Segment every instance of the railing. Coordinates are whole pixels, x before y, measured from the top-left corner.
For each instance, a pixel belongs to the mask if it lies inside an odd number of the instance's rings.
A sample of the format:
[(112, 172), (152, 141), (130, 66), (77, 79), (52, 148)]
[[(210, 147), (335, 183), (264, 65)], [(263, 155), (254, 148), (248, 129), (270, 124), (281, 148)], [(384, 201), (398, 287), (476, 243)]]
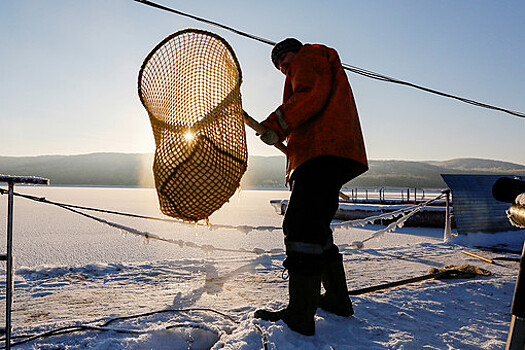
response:
[(6, 308), (5, 331), (6, 335), (5, 348), (10, 350), (11, 346), (11, 311), (13, 295), (13, 265), (12, 240), (14, 209), (14, 184), (37, 184), (48, 185), (50, 180), (36, 177), (21, 177), (5, 175), (0, 175), (0, 183), (8, 183), (8, 204), (7, 227), (7, 254), (0, 254), (0, 260), (6, 261)]
[[(411, 188), (393, 189), (395, 188), (388, 189), (384, 187), (380, 187), (375, 189), (365, 188), (355, 188), (344, 190), (349, 197), (348, 202), (363, 202), (378, 203), (382, 204), (385, 203), (408, 204), (417, 204), (426, 200), (427, 199), (425, 189), (419, 188)], [(439, 194), (439, 191), (435, 192)]]

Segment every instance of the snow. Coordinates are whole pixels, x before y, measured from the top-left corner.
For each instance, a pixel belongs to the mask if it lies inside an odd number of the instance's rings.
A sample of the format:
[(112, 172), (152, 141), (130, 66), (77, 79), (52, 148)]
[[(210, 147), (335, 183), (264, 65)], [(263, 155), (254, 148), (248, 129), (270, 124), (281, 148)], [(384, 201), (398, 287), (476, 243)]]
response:
[[(491, 265), (461, 253), (468, 250), (488, 258), (520, 255), (482, 250), (474, 247), (506, 243), (499, 248), (520, 252), (525, 235), (525, 230), (491, 235), (475, 234), (443, 242), (443, 229), (404, 227), (366, 243), (363, 249), (355, 249), (349, 243), (363, 240), (384, 227), (376, 225), (336, 230), (335, 239), (343, 248), (348, 287), (352, 290), (427, 274), (430, 268), (448, 265), (471, 264), (490, 270), (493, 276), (469, 279), (429, 280), (382, 291), (352, 297), (356, 314), (348, 319), (317, 310), (315, 337), (306, 337), (289, 330), (283, 322), (272, 323), (254, 319), (252, 312), (258, 308), (282, 308), (287, 304), (287, 281), (282, 279), (282, 231), (250, 231), (247, 235), (232, 229), (207, 230), (199, 227), (123, 218), (108, 215), (104, 218), (167, 238), (226, 248), (274, 250), (272, 254), (219, 252), (143, 239), (132, 234), (120, 235), (119, 230), (57, 208), (16, 199), (15, 208), (15, 240), (14, 249), (16, 269), (13, 315), (14, 335), (37, 334), (67, 326), (86, 325), (93, 329), (39, 338), (17, 347), (23, 349), (262, 349), (264, 340), (268, 349), (499, 349), (505, 346), (511, 318), (510, 311), (519, 263), (499, 260)], [(158, 215), (154, 191), (141, 189), (36, 188), (18, 186), (17, 192), (45, 195), (48, 199), (149, 215)], [(260, 226), (279, 226), (282, 219), (270, 206), (269, 200), (290, 195), (284, 191), (244, 191), (211, 219), (212, 224)], [(2, 272), (0, 297), (4, 300), (5, 277)], [(115, 319), (124, 316), (136, 316), (124, 319)]]
[(525, 206), (525, 193), (521, 193), (523, 194), (518, 195), (515, 200), (515, 203), (521, 205), (521, 206)]
[(470, 233), (467, 235), (459, 235), (451, 240), (451, 242), (462, 245), (477, 247), (490, 247), (507, 246), (514, 247), (513, 250), (521, 251), (521, 247), (525, 239), (525, 230), (516, 231), (500, 232), (496, 234), (483, 233), (479, 232), (475, 233)]

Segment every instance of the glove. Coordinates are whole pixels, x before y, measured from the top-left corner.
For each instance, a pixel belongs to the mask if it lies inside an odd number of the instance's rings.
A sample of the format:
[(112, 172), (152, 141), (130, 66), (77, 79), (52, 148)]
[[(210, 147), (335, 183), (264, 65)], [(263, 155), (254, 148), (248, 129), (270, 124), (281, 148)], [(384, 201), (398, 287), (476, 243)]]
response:
[(266, 126), (266, 131), (264, 134), (260, 135), (260, 139), (265, 143), (269, 145), (274, 145), (279, 142), (279, 137), (276, 132), (271, 129), (267, 127)]

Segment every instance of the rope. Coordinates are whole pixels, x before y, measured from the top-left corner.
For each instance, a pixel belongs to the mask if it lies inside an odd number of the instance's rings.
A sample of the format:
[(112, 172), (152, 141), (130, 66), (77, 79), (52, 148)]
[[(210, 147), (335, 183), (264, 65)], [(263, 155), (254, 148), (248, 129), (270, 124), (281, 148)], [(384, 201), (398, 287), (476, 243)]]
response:
[[(525, 118), (525, 113), (504, 108), (457, 96), (429, 88), (371, 71), (357, 67), (345, 63), (341, 63), (344, 69), (366, 77), (378, 80), (403, 85), (441, 96), (457, 100), (469, 104), (483, 108), (494, 110), (502, 112), (519, 117)], [(261, 42), (272, 46), (276, 44), (274, 41), (238, 30), (232, 27), (213, 21), (177, 10), (165, 6), (146, 0), (132, 0), (143, 4), (179, 15), (193, 19), (197, 21), (201, 22), (227, 30), (241, 36)]]
[(180, 240), (175, 240), (161, 237), (155, 234), (145, 231), (141, 231), (137, 229), (120, 224), (87, 214), (68, 207), (59, 205), (60, 207), (96, 221), (142, 237), (146, 239), (151, 239), (161, 241), (172, 244), (178, 245), (181, 247), (187, 247), (198, 248), (207, 253), (214, 251), (261, 254), (279, 254), (283, 252), (283, 249), (278, 249), (269, 251), (259, 248), (254, 248), (253, 250), (239, 249), (220, 248), (210, 245), (201, 245), (191, 242)]
[[(107, 225), (147, 239), (151, 239), (177, 245), (181, 248), (186, 247), (197, 248), (207, 253), (214, 251), (261, 254), (277, 255), (285, 252), (280, 248), (275, 248), (270, 250), (266, 250), (261, 248), (245, 249), (237, 249), (221, 248), (210, 245), (201, 245), (191, 242), (180, 240), (176, 240), (162, 237), (150, 232), (140, 230), (85, 213), (76, 209), (81, 209), (113, 214), (130, 217), (156, 220), (189, 225), (196, 225), (181, 220), (165, 219), (148, 216), (114, 211), (96, 208), (74, 205), (47, 200), (45, 197), (39, 197), (13, 192), (14, 195), (27, 199), (47, 204), (54, 205), (77, 214)], [(361, 242), (357, 241), (349, 245), (344, 243), (339, 247), (355, 247), (359, 249), (363, 248), (364, 243), (374, 238), (379, 237), (388, 232), (393, 232), (397, 227), (401, 228), (406, 220), (413, 215), (429, 204), (443, 197), (445, 194), (441, 194), (436, 197), (420, 204), (414, 205), (391, 212), (363, 219), (345, 221), (331, 225), (332, 228), (346, 228), (360, 226), (362, 227), (367, 224), (371, 224), (380, 219), (389, 219), (401, 214), (400, 218), (386, 227), (373, 233), (370, 237)], [(282, 227), (270, 226), (258, 226), (240, 225), (240, 226), (217, 224), (211, 224), (207, 221), (207, 227), (211, 230), (223, 228), (230, 229), (235, 229), (248, 234), (252, 230), (260, 231), (269, 230), (269, 231), (282, 230)], [(4, 195), (9, 192), (7, 190), (0, 188), (0, 194)]]
[[(205, 227), (210, 230), (227, 229), (234, 229), (246, 234), (253, 230), (260, 231), (271, 231), (280, 230), (283, 228), (276, 226), (255, 226), (239, 225), (213, 224), (207, 222), (201, 223), (203, 222), (191, 223), (186, 221), (174, 219), (169, 219), (150, 216), (130, 213), (116, 211), (105, 209), (75, 205), (61, 202), (51, 201), (44, 197), (40, 197), (14, 192), (13, 195), (39, 202), (59, 206), (65, 209), (70, 208), (91, 211), (129, 217), (138, 218), (157, 221), (164, 222), (181, 224), (189, 226), (196, 226)], [(7, 190), (0, 188), (0, 194), (7, 194)]]
[(430, 279), (461, 279), (478, 277), (483, 276), (492, 276), (491, 272), (487, 270), (481, 269), (471, 265), (465, 265), (461, 266), (449, 265), (442, 269), (432, 268), (428, 274), (402, 280), (354, 290), (351, 291), (347, 294), (355, 296), (401, 286), (407, 284), (419, 282)]
[(209, 312), (217, 314), (227, 319), (236, 324), (240, 324), (241, 323), (233, 318), (233, 317), (219, 311), (214, 310), (209, 308), (188, 308), (186, 309), (170, 309), (155, 311), (139, 314), (134, 315), (117, 317), (109, 320), (102, 324), (101, 327), (105, 327), (114, 322), (131, 319), (135, 318), (144, 317), (165, 313), (184, 312), (192, 312), (194, 311)]
[(344, 221), (340, 223), (335, 223), (331, 224), (331, 228), (346, 228), (350, 225), (351, 226), (360, 226), (362, 227), (367, 224), (371, 224), (375, 221), (383, 219), (387, 219), (392, 218), (398, 215), (417, 209), (419, 210), (433, 202), (442, 198), (443, 198), (444, 194), (441, 194), (436, 197), (432, 199), (422, 203), (399, 209), (395, 211), (374, 216), (369, 217), (362, 219)]
[[(267, 254), (274, 255), (283, 253), (283, 249), (277, 248), (269, 250), (265, 250), (260, 248), (253, 248), (252, 250), (242, 249), (217, 248), (211, 245), (201, 245), (187, 241), (164, 238), (153, 233), (136, 229), (128, 226), (117, 223), (92, 215), (83, 212), (76, 209), (77, 208), (131, 217), (148, 219), (164, 221), (188, 225), (197, 226), (197, 224), (193, 224), (180, 220), (164, 219), (147, 216), (93, 208), (73, 205), (51, 201), (43, 197), (38, 197), (14, 192), (13, 195), (38, 202), (57, 206), (64, 209), (85, 217), (107, 225), (147, 239), (151, 239), (177, 245), (181, 248), (186, 247), (197, 248), (202, 250), (207, 253), (214, 251), (233, 252), (240, 253)], [(252, 230), (280, 230), (280, 227), (268, 226), (249, 226), (243, 225), (239, 226), (225, 225), (219, 224), (213, 225), (209, 224), (207, 227), (211, 230), (222, 228), (239, 230), (243, 232), (249, 232)], [(0, 188), (0, 194), (5, 195), (8, 191)], [(204, 224), (199, 225), (204, 227)]]
[(453, 270), (446, 270), (448, 271), (437, 272), (398, 281), (378, 285), (349, 291), (349, 295), (355, 296), (378, 291), (392, 288), (407, 284), (419, 282), (430, 279), (436, 279), (446, 277), (456, 271)]
[(403, 227), (405, 222), (412, 216), (431, 203), (444, 197), (447, 194), (443, 193), (436, 197), (423, 203), (389, 213), (379, 215), (360, 220), (356, 220), (348, 222), (344, 222), (336, 224), (332, 224), (332, 227), (345, 227), (349, 224), (364, 226), (367, 223), (372, 223), (379, 219), (396, 217), (398, 215), (402, 215), (397, 220), (391, 223), (384, 228), (375, 232), (365, 240), (352, 242), (350, 245), (344, 244), (338, 245), (342, 248), (351, 246), (355, 246), (359, 249), (363, 248), (365, 243), (375, 238), (380, 237), (389, 232), (393, 232), (397, 228)]
[[(21, 345), (37, 339), (42, 338), (50, 337), (55, 335), (59, 335), (81, 331), (112, 331), (117, 333), (136, 334), (142, 334), (146, 332), (144, 332), (116, 329), (96, 327), (96, 326), (79, 325), (75, 326), (69, 326), (34, 335), (35, 336), (25, 336), (27, 338), (20, 341), (10, 343), (10, 347)], [(0, 347), (0, 349), (5, 349), (6, 345)], [(22, 338), (24, 336), (20, 336), (16, 338)]]
[(343, 63), (343, 68), (358, 74), (374, 79), (406, 86), (414, 88), (430, 93), (435, 94), (440, 96), (457, 100), (461, 102), (488, 109), (499, 111), (513, 115), (519, 117), (525, 118), (525, 113), (520, 112), (507, 109), (491, 105), (473, 100), (457, 96), (419, 85), (377, 73), (353, 66)]
[[(229, 320), (238, 326), (241, 323), (232, 317), (226, 314), (210, 308), (189, 308), (187, 309), (170, 309), (150, 312), (128, 316), (116, 317), (105, 322), (98, 326), (84, 325), (78, 325), (61, 327), (53, 330), (34, 335), (29, 334), (25, 335), (20, 335), (12, 337), (14, 339), (23, 339), (21, 340), (10, 344), (10, 346), (15, 346), (25, 344), (33, 340), (82, 331), (112, 331), (117, 333), (132, 334), (147, 334), (147, 331), (137, 331), (114, 328), (107, 328), (108, 325), (114, 322), (165, 313), (189, 312), (198, 311), (215, 313)], [(170, 325), (165, 327), (165, 329), (182, 328), (195, 328), (204, 329), (213, 332), (219, 337), (219, 332), (208, 327), (198, 324), (181, 323), (181, 324)], [(263, 347), (263, 349), (268, 349), (268, 341), (267, 336), (264, 330), (260, 325), (253, 323), (253, 325), (260, 334)], [(5, 337), (1, 337), (0, 340), (5, 342)], [(0, 347), (0, 349), (5, 349), (6, 345)]]
[[(21, 345), (40, 338), (43, 338), (82, 331), (112, 331), (117, 333), (134, 334), (147, 334), (147, 331), (138, 331), (115, 328), (107, 328), (108, 325), (114, 322), (164, 313), (173, 313), (198, 311), (215, 313), (229, 320), (238, 326), (241, 323), (232, 317), (224, 313), (208, 308), (189, 308), (187, 309), (171, 309), (156, 311), (134, 315), (113, 318), (97, 326), (89, 325), (77, 325), (61, 327), (53, 330), (34, 335), (19, 335), (12, 338), (21, 340), (10, 344), (10, 346), (14, 346)], [(219, 333), (217, 330), (198, 324), (181, 323), (164, 327), (168, 329), (184, 327), (204, 329), (214, 333), (219, 337)], [(265, 334), (256, 324), (255, 326), (260, 333), (261, 331), (261, 340), (265, 349), (267, 341)], [(0, 340), (5, 342), (5, 337), (1, 337)], [(0, 347), (0, 349), (6, 348), (6, 345)]]
[(266, 350), (268, 349), (268, 345), (269, 341), (268, 340), (265, 332), (263, 328), (259, 325), (255, 323), (253, 323), (254, 327), (257, 329), (260, 334), (263, 346), (263, 349)]
[(204, 23), (224, 29), (239, 35), (265, 43), (274, 46), (276, 42), (257, 36), (243, 32), (232, 27), (227, 26), (220, 23), (216, 22), (200, 17), (196, 16), (177, 10), (146, 0), (134, 0), (134, 1), (142, 3), (149, 6), (190, 18)]

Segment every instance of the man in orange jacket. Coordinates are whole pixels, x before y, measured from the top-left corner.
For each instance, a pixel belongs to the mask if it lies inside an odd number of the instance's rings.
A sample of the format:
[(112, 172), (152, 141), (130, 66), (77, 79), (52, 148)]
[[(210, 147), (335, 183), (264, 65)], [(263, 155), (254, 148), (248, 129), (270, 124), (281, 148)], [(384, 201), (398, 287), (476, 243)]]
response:
[[(285, 309), (277, 311), (257, 310), (254, 317), (270, 321), (283, 320), (291, 329), (305, 335), (313, 335), (315, 331), (314, 317), (318, 306), (329, 312), (345, 317), (353, 316), (353, 308), (349, 298), (342, 256), (334, 243), (330, 224), (339, 205), (338, 194), (344, 184), (368, 170), (367, 158), (356, 106), (348, 80), (336, 51), (323, 45), (301, 44), (297, 39), (289, 38), (277, 43), (272, 51), (272, 62), (286, 77), (282, 104), (262, 124), (268, 129), (260, 138), (269, 145), (285, 140), (287, 144), (287, 177), (292, 191), (283, 222), (283, 229), (285, 237), (286, 257), (283, 264), (289, 273), (289, 304)], [(321, 282), (326, 292), (320, 296)]]

